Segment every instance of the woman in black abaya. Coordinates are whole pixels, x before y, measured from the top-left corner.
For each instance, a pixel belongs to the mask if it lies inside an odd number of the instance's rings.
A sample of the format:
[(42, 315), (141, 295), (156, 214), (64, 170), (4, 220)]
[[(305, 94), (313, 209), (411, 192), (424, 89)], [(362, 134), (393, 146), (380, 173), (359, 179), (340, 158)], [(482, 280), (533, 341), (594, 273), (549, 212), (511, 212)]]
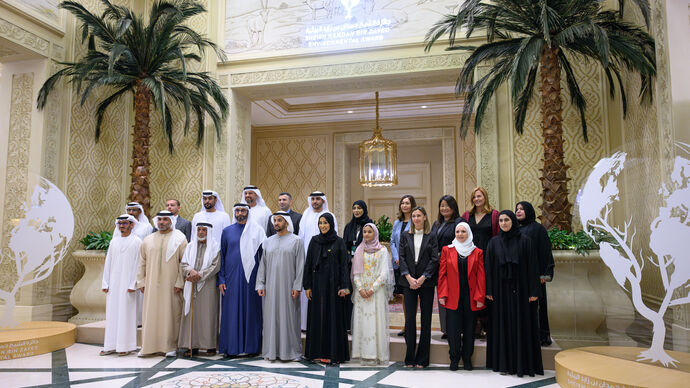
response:
[(348, 267), (348, 258), (343, 240), (337, 236), (333, 214), (325, 213), (320, 216), (318, 225), (320, 233), (311, 239), (307, 252), (303, 277), (303, 287), (309, 300), (308, 307), (307, 326), (305, 350), (305, 358), (333, 364), (349, 360), (349, 350), (347, 333), (345, 323), (345, 297), (351, 293), (351, 285)]
[(519, 223), (514, 213), (508, 209), (499, 213), (499, 234), (490, 240), (485, 255), (486, 299), (493, 301), (490, 305), (491, 310), (487, 340), (487, 367), (503, 374), (515, 374), (521, 377), (526, 374), (532, 376), (543, 373), (536, 305), (540, 292), (539, 285), (539, 268), (534, 259), (535, 253), (530, 238), (521, 233)]
[[(362, 229), (367, 223), (371, 223), (375, 224), (375, 222), (369, 218), (367, 204), (362, 200), (356, 200), (352, 206), (352, 217), (350, 221), (344, 228), (343, 237), (348, 258), (348, 273), (351, 273), (352, 261), (355, 251), (362, 241)], [(345, 297), (346, 312), (345, 321), (348, 332), (351, 328), (353, 305), (351, 298), (351, 294)]]
[(554, 261), (552, 251), (552, 245), (546, 230), (540, 223), (536, 222), (536, 214), (534, 209), (530, 202), (524, 201), (517, 203), (515, 213), (521, 227), (520, 230), (523, 234), (531, 238), (533, 246), (537, 255), (538, 263), (539, 267), (540, 293), (538, 301), (539, 331), (540, 329), (540, 342), (542, 346), (548, 346), (552, 344), (548, 319), (547, 299), (546, 290), (546, 283), (552, 281), (554, 274)]

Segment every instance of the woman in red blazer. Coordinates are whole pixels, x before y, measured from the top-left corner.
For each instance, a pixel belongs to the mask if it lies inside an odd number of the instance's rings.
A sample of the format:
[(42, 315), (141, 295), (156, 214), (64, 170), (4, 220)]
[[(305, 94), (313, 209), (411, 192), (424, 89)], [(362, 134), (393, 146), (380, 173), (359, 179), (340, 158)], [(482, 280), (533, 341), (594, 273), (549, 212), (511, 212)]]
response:
[(485, 308), (485, 293), (486, 289), (483, 254), (482, 250), (474, 246), (472, 232), (468, 224), (460, 221), (455, 228), (455, 238), (452, 244), (443, 247), (440, 260), (438, 291), (439, 303), (447, 309), (446, 324), (448, 338), (450, 359), (450, 370), (456, 371), (461, 357), (464, 370), (472, 370), (471, 358), (474, 350), (474, 336), (476, 321), (476, 312)]

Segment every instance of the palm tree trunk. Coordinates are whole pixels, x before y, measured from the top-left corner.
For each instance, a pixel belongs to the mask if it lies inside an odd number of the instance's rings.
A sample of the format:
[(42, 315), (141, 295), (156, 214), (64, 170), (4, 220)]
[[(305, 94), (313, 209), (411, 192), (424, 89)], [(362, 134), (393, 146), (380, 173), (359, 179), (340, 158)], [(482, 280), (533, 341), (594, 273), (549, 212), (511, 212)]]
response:
[(139, 81), (135, 88), (134, 98), (135, 120), (133, 131), (132, 172), (131, 173), (130, 201), (135, 201), (141, 203), (148, 218), (150, 211), (150, 202), (149, 179), (150, 168), (149, 155), (149, 150), (150, 132), (149, 128), (150, 118), (150, 103), (152, 98), (151, 91)]
[(570, 231), (572, 218), (567, 185), (568, 181), (567, 172), (568, 167), (564, 162), (562, 118), (562, 104), (560, 83), (561, 79), (561, 69), (558, 57), (559, 49), (544, 45), (540, 56), (541, 98), (542, 130), (544, 153), (544, 165), (541, 178), (542, 186), (542, 223), (546, 229), (555, 228)]

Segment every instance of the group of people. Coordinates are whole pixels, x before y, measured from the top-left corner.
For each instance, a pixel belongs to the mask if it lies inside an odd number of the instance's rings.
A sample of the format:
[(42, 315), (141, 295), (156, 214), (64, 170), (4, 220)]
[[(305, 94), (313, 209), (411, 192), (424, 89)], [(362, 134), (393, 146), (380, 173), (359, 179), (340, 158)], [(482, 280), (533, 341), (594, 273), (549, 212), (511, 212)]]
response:
[[(433, 297), (437, 294), (442, 332), (448, 338), (451, 370), (457, 370), (460, 362), (470, 371), (476, 330), (487, 335), (487, 368), (516, 375), (543, 373), (540, 345), (550, 343), (546, 305), (545, 283), (553, 277), (553, 260), (546, 230), (536, 222), (534, 210), (528, 202), (518, 202), (515, 213), (507, 209), (499, 213), (489, 205), (487, 192), (479, 186), (471, 193), (471, 209), (460, 216), (457, 201), (450, 194), (440, 198), (438, 219), (431, 225), (426, 212), (411, 195), (402, 196), (390, 243), (390, 252), (379, 240), (379, 230), (369, 217), (365, 201), (354, 201), (351, 221), (345, 226), (342, 238), (337, 234), (338, 226), (323, 192), (311, 192), (303, 215), (291, 210), (292, 196), (286, 192), (278, 195), (279, 212), (270, 212), (257, 186), (246, 186), (241, 199), (227, 214), (216, 191), (202, 191), (202, 209), (189, 222), (179, 216), (180, 202), (171, 198), (150, 224), (139, 203), (127, 203), (126, 213), (116, 218), (116, 227), (106, 258), (102, 288), (107, 294), (105, 339), (101, 355), (114, 354), (125, 355), (136, 350), (136, 325), (142, 324), (142, 342), (139, 357), (162, 353), (173, 358), (180, 350), (187, 354), (262, 355), (265, 359), (289, 361), (303, 358), (324, 363), (339, 363), (354, 358), (367, 365), (389, 362), (389, 321), (388, 304), (394, 294), (402, 295), (405, 319), (406, 367), (426, 368), (429, 364)], [(416, 320), (418, 305), (421, 312), (421, 329), (418, 343)], [(301, 332), (306, 330), (306, 344), (302, 350)], [(348, 332), (352, 334), (352, 351), (350, 356)]]

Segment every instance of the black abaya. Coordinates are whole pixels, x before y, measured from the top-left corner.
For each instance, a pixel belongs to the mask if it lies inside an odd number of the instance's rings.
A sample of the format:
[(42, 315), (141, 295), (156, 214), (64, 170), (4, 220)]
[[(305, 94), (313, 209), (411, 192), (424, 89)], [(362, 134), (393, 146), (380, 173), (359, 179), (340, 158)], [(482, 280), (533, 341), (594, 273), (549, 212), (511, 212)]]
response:
[(504, 211), (500, 214), (508, 214), (513, 220), (513, 228), (507, 233), (501, 232), (489, 241), (485, 255), (486, 295), (493, 297), (493, 301), (489, 306), (491, 310), (487, 340), (487, 367), (496, 371), (522, 376), (526, 374), (532, 376), (543, 373), (536, 302), (529, 302), (530, 297), (540, 295), (538, 267), (532, 259), (534, 252), (530, 238), (520, 233), (517, 220), (512, 212)]
[(338, 296), (338, 291), (344, 289), (351, 290), (350, 276), (348, 270), (348, 260), (343, 240), (338, 237), (333, 241), (322, 245), (315, 238), (311, 240), (306, 257), (303, 279), (303, 286), (305, 290), (312, 289), (312, 297), (308, 304), (308, 311), (305, 355), (306, 359), (330, 359), (332, 363), (339, 363), (349, 360), (349, 350), (347, 332), (345, 321), (345, 301), (343, 297)]
[[(352, 206), (358, 205), (362, 208), (363, 213), (360, 217), (356, 217), (353, 215), (349, 223), (344, 227), (343, 237), (348, 257), (348, 273), (350, 273), (352, 268), (351, 262), (355, 251), (362, 241), (363, 237), (362, 228), (368, 223), (375, 223), (368, 215), (368, 209), (366, 203), (361, 200), (356, 200)], [(351, 295), (345, 296), (346, 312), (345, 321), (347, 330), (351, 329), (353, 305)]]
[[(520, 231), (525, 235), (531, 238), (538, 262), (540, 279), (544, 279), (548, 282), (552, 280), (554, 275), (554, 261), (552, 253), (552, 246), (547, 231), (540, 223), (536, 222), (536, 215), (533, 207), (530, 202), (522, 201), (517, 204), (521, 205), (525, 214), (525, 219), (521, 221), (521, 227)], [(548, 312), (546, 288), (546, 283), (540, 283), (540, 293), (538, 303), (539, 326), (540, 332), (540, 340), (543, 345), (551, 345), (550, 331), (548, 317)]]

